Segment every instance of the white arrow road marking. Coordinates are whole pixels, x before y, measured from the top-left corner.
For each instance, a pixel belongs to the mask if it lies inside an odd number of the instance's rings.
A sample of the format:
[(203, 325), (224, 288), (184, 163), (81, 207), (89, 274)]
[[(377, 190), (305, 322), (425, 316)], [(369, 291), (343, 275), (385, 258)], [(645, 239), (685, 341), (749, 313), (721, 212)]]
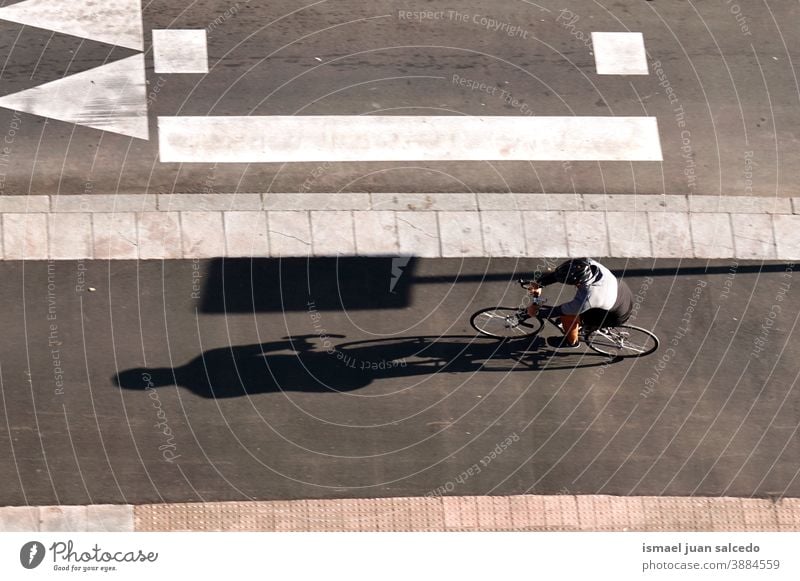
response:
[(141, 6), (141, 0), (28, 0), (23, 2), (0, 8), (0, 19), (39, 28), (47, 29), (79, 37), (138, 50), (143, 50), (143, 30)]
[(127, 58), (0, 98), (0, 107), (6, 108), (142, 139), (149, 139), (144, 61), (144, 55), (138, 54)]
[(469, 161), (492, 160), (611, 160), (661, 161), (662, 157), (656, 117), (541, 117), (519, 116), (476, 117), (456, 116), (251, 116), (209, 117), (177, 116), (158, 118), (161, 162), (248, 163), (269, 162), (458, 160)]

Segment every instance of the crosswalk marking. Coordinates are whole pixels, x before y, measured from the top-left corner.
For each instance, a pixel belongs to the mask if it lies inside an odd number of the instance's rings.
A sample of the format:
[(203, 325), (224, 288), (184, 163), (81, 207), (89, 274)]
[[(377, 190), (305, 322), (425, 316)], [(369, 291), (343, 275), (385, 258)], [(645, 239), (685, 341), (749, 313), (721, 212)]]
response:
[(141, 139), (149, 139), (147, 111), (144, 55), (138, 54), (127, 58), (0, 98), (0, 107), (68, 122)]
[(645, 75), (649, 74), (643, 36), (641, 32), (592, 32), (592, 43), (597, 73), (603, 75)]
[(79, 37), (138, 50), (143, 50), (143, 26), (140, 0), (27, 0), (0, 9), (0, 19), (39, 28), (51, 30)]
[(157, 74), (182, 73), (208, 73), (207, 39), (205, 30), (162, 30), (154, 29), (153, 34), (153, 47), (154, 69)]
[(196, 162), (213, 163), (393, 161), (429, 160), (434, 161), (527, 160), (600, 160), (661, 161), (662, 157), (657, 122), (654, 117), (545, 117), (515, 116), (478, 117), (458, 116), (251, 116), (209, 117), (178, 116), (158, 118), (160, 153), (161, 162)]

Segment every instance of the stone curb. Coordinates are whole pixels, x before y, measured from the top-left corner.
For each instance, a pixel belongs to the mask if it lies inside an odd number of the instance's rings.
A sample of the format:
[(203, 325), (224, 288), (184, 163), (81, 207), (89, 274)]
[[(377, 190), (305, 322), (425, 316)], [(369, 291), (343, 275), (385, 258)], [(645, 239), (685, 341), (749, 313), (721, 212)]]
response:
[(800, 215), (761, 213), (576, 210), (359, 210), (329, 209), (321, 210), (199, 210), (181, 211), (161, 210), (114, 212), (8, 212), (0, 214), (1, 260), (143, 259), (176, 259), (230, 257), (382, 256), (459, 257), (582, 256), (625, 258), (679, 258), (775, 260), (800, 260)]
[(37, 532), (224, 531), (345, 531), (631, 531), (652, 532), (675, 531), (738, 531), (761, 532), (800, 531), (800, 499), (771, 500), (746, 498), (664, 497), (621, 497), (594, 495), (567, 495), (545, 496), (526, 495), (522, 496), (432, 497), (400, 498), (231, 502), (82, 506), (17, 507), (0, 508), (0, 532)]
[(134, 507), (130, 505), (90, 505), (88, 506), (53, 506), (31, 507), (0, 507), (0, 531), (7, 532), (134, 532)]
[(91, 213), (161, 211), (255, 211), (265, 210), (288, 211), (340, 210), (447, 211), (523, 210), (540, 211), (677, 212), (707, 213), (800, 214), (800, 198), (734, 196), (626, 194), (600, 194), (480, 193), (212, 193), (190, 194), (117, 194), (0, 196), (0, 212), (50, 212), (59, 213), (80, 212)]

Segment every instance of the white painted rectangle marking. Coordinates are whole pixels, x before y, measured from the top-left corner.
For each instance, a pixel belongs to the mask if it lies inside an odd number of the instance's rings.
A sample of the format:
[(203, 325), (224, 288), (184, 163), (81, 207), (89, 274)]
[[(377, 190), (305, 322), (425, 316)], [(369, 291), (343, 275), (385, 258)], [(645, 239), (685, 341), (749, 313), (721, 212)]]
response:
[(177, 116), (158, 118), (159, 130), (160, 160), (165, 163), (178, 162), (222, 163), (392, 161), (572, 160), (609, 161), (661, 161), (662, 155), (656, 117), (539, 117), (517, 116), (474, 117), (456, 116), (241, 116), (211, 117)]
[(645, 75), (649, 74), (643, 36), (641, 32), (592, 32), (592, 41), (597, 73), (603, 75)]
[(205, 30), (169, 30), (153, 30), (153, 47), (154, 69), (156, 74), (187, 73), (208, 73), (207, 39)]

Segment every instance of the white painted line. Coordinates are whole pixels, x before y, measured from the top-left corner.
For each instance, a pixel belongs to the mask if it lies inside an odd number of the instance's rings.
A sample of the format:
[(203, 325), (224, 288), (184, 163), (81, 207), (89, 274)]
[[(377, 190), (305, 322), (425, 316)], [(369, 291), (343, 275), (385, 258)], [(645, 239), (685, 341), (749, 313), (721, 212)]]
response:
[(182, 73), (208, 73), (207, 39), (205, 30), (153, 30), (153, 53), (155, 73), (161, 74)]
[(142, 139), (149, 139), (144, 60), (142, 53), (127, 58), (0, 98), (0, 107), (6, 108)]
[(39, 28), (47, 29), (79, 37), (138, 50), (143, 50), (143, 30), (141, 4), (141, 0), (115, 0), (111, 1), (83, 0), (29, 0), (0, 8), (0, 19)]
[(244, 163), (273, 162), (454, 160), (622, 160), (659, 161), (662, 157), (656, 117), (552, 117), (506, 116), (484, 117), (445, 116), (287, 116), (158, 117), (161, 162)]
[(643, 36), (641, 32), (592, 32), (592, 41), (597, 73), (603, 75), (645, 75), (649, 74)]

